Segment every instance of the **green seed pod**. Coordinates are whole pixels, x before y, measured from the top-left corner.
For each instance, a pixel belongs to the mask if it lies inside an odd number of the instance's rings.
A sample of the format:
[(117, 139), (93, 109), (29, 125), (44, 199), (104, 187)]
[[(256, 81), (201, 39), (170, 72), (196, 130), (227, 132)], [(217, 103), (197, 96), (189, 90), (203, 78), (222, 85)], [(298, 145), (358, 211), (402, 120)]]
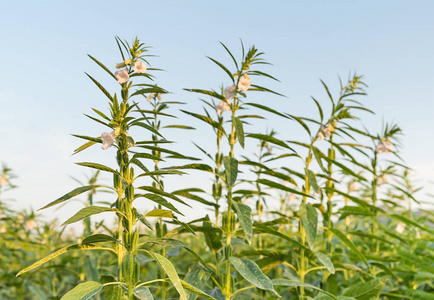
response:
[(224, 249), (224, 254), (226, 259), (230, 259), (228, 258), (232, 256), (232, 247), (230, 246), (225, 246)]
[(136, 249), (138, 244), (139, 234), (137, 230), (135, 230), (133, 234), (132, 243), (132, 250)]
[(227, 211), (223, 216), (222, 224), (224, 228), (230, 232), (234, 231), (236, 222), (235, 219), (235, 214), (231, 214), (230, 219)]
[(133, 281), (135, 285), (138, 281), (139, 283), (140, 277), (140, 265), (139, 261), (135, 258), (134, 259), (134, 263), (133, 280)]
[(125, 282), (128, 282), (129, 280), (130, 272), (129, 274), (130, 266), (130, 256), (128, 253), (123, 259), (121, 266), (122, 268), (122, 272), (123, 278)]
[(232, 275), (230, 275), (230, 279), (229, 286), (227, 286), (226, 280), (226, 276), (224, 273), (222, 276), (222, 289), (230, 294), (232, 294), (234, 290), (234, 279)]

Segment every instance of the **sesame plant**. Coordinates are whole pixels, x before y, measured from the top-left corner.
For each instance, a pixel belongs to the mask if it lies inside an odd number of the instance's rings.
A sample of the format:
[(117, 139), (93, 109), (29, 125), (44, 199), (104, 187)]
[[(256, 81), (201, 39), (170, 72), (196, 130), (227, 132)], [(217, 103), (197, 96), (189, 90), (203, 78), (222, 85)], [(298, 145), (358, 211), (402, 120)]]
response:
[[(148, 119), (146, 112), (139, 109), (137, 102), (132, 102), (133, 97), (154, 93), (159, 94), (167, 92), (153, 83), (136, 83), (132, 80), (148, 79), (152, 81), (154, 77), (149, 72), (157, 69), (147, 67), (147, 47), (136, 39), (131, 46), (126, 41), (116, 38), (123, 62), (115, 65), (118, 70), (114, 73), (95, 58), (88, 55), (95, 62), (121, 86), (120, 94), (111, 94), (93, 76), (87, 75), (109, 100), (109, 115), (93, 108), (98, 117), (89, 116), (89, 118), (109, 128), (112, 132), (102, 132), (101, 137), (77, 136), (88, 141), (73, 152), (76, 154), (98, 143), (102, 144), (102, 150), (116, 149), (117, 169), (97, 163), (89, 162), (76, 163), (79, 165), (109, 173), (113, 176), (113, 186), (91, 185), (78, 188), (43, 207), (45, 209), (64, 202), (82, 193), (101, 188), (112, 190), (116, 196), (114, 202), (108, 206), (89, 206), (82, 209), (62, 224), (67, 225), (100, 213), (114, 213), (117, 218), (117, 229), (109, 235), (100, 233), (87, 236), (79, 243), (62, 248), (19, 272), (18, 275), (28, 272), (64, 253), (74, 250), (108, 251), (117, 265), (114, 281), (104, 283), (89, 281), (81, 283), (61, 298), (64, 299), (86, 299), (103, 291), (106, 298), (143, 299), (149, 293), (148, 282), (141, 281), (140, 263), (137, 257), (140, 252), (145, 253), (160, 265), (182, 298), (185, 298), (185, 292), (178, 275), (172, 264), (165, 256), (142, 247), (147, 242), (141, 240), (137, 224), (141, 222), (147, 223), (147, 218), (174, 218), (173, 213), (182, 213), (165, 198), (168, 198), (186, 204), (183, 200), (151, 185), (154, 180), (159, 186), (161, 183), (155, 176), (171, 174), (182, 174), (182, 171), (169, 168), (151, 171), (141, 160), (154, 162), (163, 160), (152, 151), (163, 152), (164, 148), (152, 149), (143, 145), (154, 144), (158, 141), (135, 141), (128, 131), (137, 127), (151, 132), (156, 135), (161, 136), (158, 130), (144, 122)], [(165, 208), (155, 208), (143, 215), (132, 203), (147, 199)], [(101, 246), (110, 242), (112, 247)], [(153, 282), (166, 279), (153, 278)], [(144, 179), (149, 179), (143, 183), (137, 183)], [(144, 191), (139, 195), (136, 190)]]
[[(65, 207), (81, 197), (82, 207), (59, 227), (55, 221), (43, 222), (33, 210), (15, 212), (4, 194), (15, 187), (13, 171), (4, 165), (0, 175), (0, 263), (8, 268), (0, 268), (0, 299), (90, 299), (131, 300), (208, 299), (227, 300), (276, 299), (362, 300), (385, 299), (432, 299), (434, 276), (433, 219), (432, 200), (412, 177), (413, 172), (401, 157), (401, 128), (395, 123), (386, 123), (377, 135), (363, 121), (364, 116), (375, 113), (369, 109), (364, 77), (354, 73), (334, 91), (323, 81), (324, 95), (312, 98), (315, 115), (302, 116), (276, 108), (272, 98), (287, 101), (282, 95), (266, 87), (268, 82), (278, 83), (277, 79), (265, 72), (269, 64), (255, 46), (245, 48), (242, 42), (239, 57), (221, 42), (226, 57), (219, 60), (209, 57), (209, 62), (223, 71), (224, 81), (214, 89), (188, 88), (189, 95), (200, 96), (203, 111), (184, 109), (184, 100), (171, 101), (172, 94), (158, 85), (154, 74), (160, 70), (150, 65), (149, 47), (136, 39), (129, 43), (116, 37), (121, 62), (107, 66), (89, 55), (113, 84), (104, 86), (92, 75), (86, 74), (107, 102), (106, 109), (92, 108), (93, 114), (86, 114), (100, 135), (74, 134), (85, 142), (72, 153), (78, 158), (81, 152), (93, 147), (103, 156), (114, 158), (111, 162), (76, 162), (80, 166), (97, 171), (75, 189), (41, 208)], [(194, 132), (195, 121), (206, 125), (205, 130), (213, 132), (214, 142), (209, 143), (192, 134), (187, 135), (199, 157), (183, 154), (176, 145), (177, 140), (185, 140), (186, 132)], [(173, 187), (168, 175), (187, 177), (180, 187)], [(84, 227), (76, 234), (65, 230), (71, 223)], [(210, 179), (210, 185), (197, 186), (198, 177)], [(277, 128), (269, 128), (269, 117), (278, 122)], [(96, 222), (96, 214), (104, 218)]]

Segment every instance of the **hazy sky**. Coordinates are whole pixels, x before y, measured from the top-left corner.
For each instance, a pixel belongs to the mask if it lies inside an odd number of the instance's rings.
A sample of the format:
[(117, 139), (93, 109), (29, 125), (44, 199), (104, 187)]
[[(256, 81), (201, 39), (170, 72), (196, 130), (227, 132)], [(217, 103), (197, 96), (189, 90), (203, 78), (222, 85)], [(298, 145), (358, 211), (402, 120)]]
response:
[[(89, 171), (72, 163), (79, 161), (114, 162), (114, 150), (102, 151), (97, 147), (76, 157), (69, 156), (81, 144), (71, 133), (98, 136), (106, 129), (84, 117), (82, 113), (91, 113), (91, 107), (106, 111), (107, 105), (105, 98), (83, 72), (90, 73), (114, 93), (118, 86), (86, 56), (90, 53), (111, 68), (120, 60), (114, 36), (130, 40), (137, 36), (152, 48), (151, 53), (159, 56), (151, 59), (153, 66), (166, 70), (157, 75), (159, 84), (171, 92), (167, 99), (187, 102), (186, 109), (200, 112), (202, 104), (196, 95), (185, 92), (183, 88), (216, 88), (228, 83), (223, 72), (204, 56), (210, 56), (229, 64), (228, 56), (218, 42), (224, 43), (240, 57), (240, 38), (247, 46), (252, 44), (266, 53), (265, 58), (274, 65), (263, 69), (282, 81), (277, 84), (264, 79), (263, 83), (288, 97), (256, 96), (255, 100), (290, 113), (311, 116), (316, 113), (310, 99), (311, 94), (326, 104), (328, 100), (318, 79), (322, 78), (337, 94), (339, 86), (338, 76), (346, 79), (350, 71), (364, 74), (369, 96), (361, 99), (376, 115), (363, 114), (366, 126), (374, 132), (380, 129), (383, 121), (397, 121), (404, 131), (402, 157), (413, 168), (423, 184), (433, 180), (434, 166), (433, 116), (434, 112), (434, 3), (430, 1), (363, 1), (101, 1), (3, 1), (0, 10), (0, 102), (0, 160), (16, 171), (18, 189), (7, 196), (17, 199), (16, 208), (38, 208), (71, 190), (77, 185), (68, 175), (82, 179)], [(185, 144), (193, 140), (211, 148), (215, 140), (209, 138), (210, 131), (202, 130), (181, 135)], [(280, 123), (277, 131), (288, 138), (296, 124)], [(60, 212), (47, 211), (48, 216), (70, 216), (72, 209), (64, 209)], [(196, 125), (192, 119), (184, 116), (179, 122)], [(261, 123), (266, 128), (276, 127), (274, 123)]]

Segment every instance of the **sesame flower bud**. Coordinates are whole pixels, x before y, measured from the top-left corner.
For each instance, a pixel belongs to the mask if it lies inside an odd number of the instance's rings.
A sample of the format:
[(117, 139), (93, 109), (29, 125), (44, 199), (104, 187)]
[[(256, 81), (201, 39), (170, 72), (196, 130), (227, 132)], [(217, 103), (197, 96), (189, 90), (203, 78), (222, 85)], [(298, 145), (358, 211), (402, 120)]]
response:
[(128, 60), (125, 60), (124, 64), (125, 62), (125, 65), (129, 65), (131, 63), (131, 59), (126, 59)]
[(125, 67), (126, 66), (125, 63), (117, 63), (116, 66), (117, 69), (120, 69)]

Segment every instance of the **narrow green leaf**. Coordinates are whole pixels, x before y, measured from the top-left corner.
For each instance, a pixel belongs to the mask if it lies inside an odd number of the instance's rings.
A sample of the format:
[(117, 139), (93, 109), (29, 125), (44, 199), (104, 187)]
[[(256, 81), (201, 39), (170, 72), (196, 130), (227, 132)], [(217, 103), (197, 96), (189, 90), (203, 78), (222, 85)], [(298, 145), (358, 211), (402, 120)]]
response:
[(18, 276), (34, 269), (60, 255), (72, 250), (90, 250), (103, 249), (107, 249), (105, 248), (99, 247), (91, 245), (81, 245), (75, 244), (60, 249), (56, 251), (42, 259), (34, 263), (30, 266), (20, 271), (16, 276)]
[(306, 240), (309, 245), (309, 246), (312, 250), (314, 247), (317, 231), (318, 218), (318, 214), (316, 208), (315, 208), (309, 204), (302, 203), (299, 208), (299, 212), (301, 216), (301, 220), (306, 233)]
[(112, 103), (114, 101), (112, 96), (108, 92), (100, 83), (91, 76), (89, 74), (85, 73), (97, 86), (109, 99)]
[(155, 209), (147, 213), (144, 217), (154, 217), (165, 218), (169, 218), (173, 219), (173, 215), (172, 211), (161, 209)]
[(137, 197), (144, 197), (165, 207), (181, 215), (183, 215), (178, 209), (165, 199), (162, 197), (158, 195), (154, 194), (138, 194)]
[(149, 253), (152, 258), (154, 258), (167, 275), (177, 291), (178, 291), (181, 300), (187, 300), (187, 296), (185, 291), (183, 287), (177, 272), (175, 268), (171, 262), (165, 257), (157, 253), (149, 251), (145, 252)]
[(92, 168), (99, 170), (110, 172), (114, 174), (118, 174), (118, 172), (104, 165), (95, 163), (86, 162), (82, 162), (80, 163), (75, 163), (78, 165), (87, 167)]
[(104, 234), (95, 234), (89, 236), (84, 239), (83, 240), (81, 244), (83, 245), (86, 244), (91, 244), (101, 242), (118, 242), (114, 237)]
[(119, 212), (117, 211), (119, 210), (106, 207), (93, 206), (89, 206), (82, 209), (73, 216), (63, 223), (61, 226), (65, 226), (66, 225), (71, 224), (84, 219), (92, 215), (98, 214), (100, 213), (109, 211), (114, 212)]
[(72, 198), (78, 195), (91, 190), (95, 189), (99, 187), (103, 187), (100, 185), (92, 185), (88, 186), (85, 186), (77, 188), (61, 197), (52, 202), (45, 206), (39, 209), (38, 211), (56, 205)]
[(233, 83), (235, 83), (234, 78), (232, 74), (223, 64), (212, 58), (207, 56), (207, 58), (208, 58), (216, 64), (222, 69), (223, 69), (230, 78)]
[(346, 236), (346, 235), (337, 229), (329, 228), (324, 228), (329, 231), (330, 231), (337, 237), (350, 249), (357, 255), (361, 258), (368, 268), (369, 268), (369, 265), (365, 257), (364, 256), (357, 248)]
[(283, 185), (267, 179), (258, 179), (257, 181), (258, 183), (266, 185), (270, 187), (275, 188), (288, 192), (303, 196), (308, 197), (314, 199), (313, 197), (307, 194), (305, 194), (297, 190), (287, 187)]
[(89, 282), (85, 282), (78, 285), (73, 289), (66, 293), (61, 299), (62, 300), (86, 300), (97, 294), (102, 289), (103, 285), (97, 282), (91, 281), (87, 281)]
[[(225, 98), (224, 96), (220, 94), (215, 92), (215, 91), (202, 90), (198, 89), (184, 89), (184, 90), (197, 93), (208, 95), (212, 97), (216, 98), (220, 100), (225, 100)], [(180, 110), (186, 113), (189, 113), (182, 110)]]
[(90, 55), (87, 55), (102, 68), (110, 75), (116, 80), (117, 80), (115, 76), (109, 69), (96, 59)]
[(252, 103), (244, 103), (244, 105), (252, 106), (269, 112), (280, 116), (287, 119), (291, 119), (290, 117), (286, 115), (268, 107), (260, 104)]
[(232, 116), (232, 121), (234, 124), (237, 137), (239, 142), (242, 147), (243, 149), (244, 147), (244, 136), (245, 138), (244, 132), (243, 125), (241, 121), (241, 120), (236, 117)]
[(248, 259), (244, 258), (239, 258), (232, 256), (229, 259), (231, 263), (242, 277), (252, 284), (261, 289), (270, 291), (277, 297), (281, 298), (281, 296), (275, 291), (271, 280), (264, 274), (256, 263)]
[(255, 134), (251, 133), (253, 134), (247, 134), (246, 137), (254, 138), (257, 139), (271, 143), (282, 147), (286, 148), (295, 152), (294, 150), (285, 143), (282, 141), (276, 138), (269, 135), (259, 134)]
[(276, 286), (298, 287), (304, 287), (316, 290), (329, 296), (333, 298), (334, 299), (338, 299), (337, 297), (332, 294), (317, 287), (313, 285), (305, 283), (303, 283), (287, 279), (280, 278), (278, 279), (274, 279), (272, 280), (272, 284)]
[(237, 178), (238, 172), (238, 162), (235, 158), (227, 156), (226, 155), (223, 159), (223, 163), (225, 168), (226, 180), (226, 181), (228, 188), (232, 187), (235, 183)]
[(238, 217), (241, 226), (249, 244), (251, 243), (253, 232), (252, 221), (253, 223), (251, 212), (252, 212), (250, 207), (249, 206), (242, 203), (237, 202), (233, 202), (234, 207)]
[(74, 155), (82, 151), (95, 144), (97, 142), (91, 141), (89, 141), (73, 151), (75, 152), (71, 155)]

